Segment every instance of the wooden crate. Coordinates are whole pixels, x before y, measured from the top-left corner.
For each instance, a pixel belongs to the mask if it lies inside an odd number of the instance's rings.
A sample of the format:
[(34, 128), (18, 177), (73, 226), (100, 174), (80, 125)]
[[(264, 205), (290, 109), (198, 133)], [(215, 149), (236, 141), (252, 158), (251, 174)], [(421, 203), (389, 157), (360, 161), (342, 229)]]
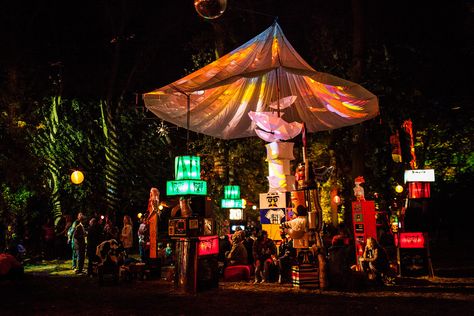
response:
[(296, 266), (292, 266), (292, 282), (293, 286), (306, 289), (315, 289), (319, 288), (319, 272), (317, 266), (313, 264), (303, 264)]

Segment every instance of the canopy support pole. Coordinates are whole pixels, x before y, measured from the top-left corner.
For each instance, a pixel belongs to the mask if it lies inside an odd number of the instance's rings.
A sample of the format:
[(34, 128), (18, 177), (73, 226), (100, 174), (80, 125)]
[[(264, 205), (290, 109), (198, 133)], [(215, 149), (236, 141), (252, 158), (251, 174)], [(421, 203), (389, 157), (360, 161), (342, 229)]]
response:
[(190, 126), (190, 96), (192, 95), (185, 92), (173, 85), (170, 85), (171, 87), (180, 93), (184, 94), (186, 96), (187, 100), (186, 119), (186, 127), (187, 131), (186, 142), (186, 153), (189, 154), (189, 144), (190, 132), (189, 134)]
[(190, 94), (185, 94), (187, 98), (187, 113), (186, 111), (187, 119), (187, 127), (186, 146), (187, 154), (189, 154), (189, 139), (190, 135), (189, 131), (190, 125)]

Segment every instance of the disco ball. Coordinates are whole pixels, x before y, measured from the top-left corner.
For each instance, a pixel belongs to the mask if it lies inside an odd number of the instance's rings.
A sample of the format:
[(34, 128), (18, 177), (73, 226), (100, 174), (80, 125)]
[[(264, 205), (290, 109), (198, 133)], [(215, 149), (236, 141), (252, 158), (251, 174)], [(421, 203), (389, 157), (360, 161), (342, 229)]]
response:
[(198, 14), (202, 17), (206, 19), (215, 19), (219, 17), (223, 14), (226, 9), (227, 4), (227, 0), (195, 0), (194, 3), (195, 8)]

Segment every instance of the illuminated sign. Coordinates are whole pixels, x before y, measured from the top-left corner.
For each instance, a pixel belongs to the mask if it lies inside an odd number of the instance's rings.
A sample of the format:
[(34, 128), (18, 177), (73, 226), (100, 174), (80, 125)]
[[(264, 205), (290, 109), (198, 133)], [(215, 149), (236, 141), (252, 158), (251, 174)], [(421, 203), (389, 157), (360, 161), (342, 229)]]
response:
[(243, 219), (243, 210), (238, 208), (231, 208), (229, 211), (229, 219), (232, 220), (239, 220)]
[(259, 208), (262, 209), (282, 208), (286, 208), (286, 197), (285, 193), (261, 193), (259, 196)]
[(405, 184), (407, 182), (435, 182), (435, 176), (434, 169), (420, 169), (418, 170), (405, 170), (404, 177)]
[(364, 233), (364, 224), (355, 224), (355, 232), (358, 233)]
[(219, 248), (218, 237), (216, 236), (207, 236), (205, 237), (197, 237), (199, 238), (198, 247), (198, 256), (211, 255), (220, 253), (219, 252)]
[(408, 232), (410, 233), (404, 232), (406, 233), (400, 233), (399, 242), (399, 247), (402, 248), (424, 248), (424, 238), (423, 233), (419, 232)]

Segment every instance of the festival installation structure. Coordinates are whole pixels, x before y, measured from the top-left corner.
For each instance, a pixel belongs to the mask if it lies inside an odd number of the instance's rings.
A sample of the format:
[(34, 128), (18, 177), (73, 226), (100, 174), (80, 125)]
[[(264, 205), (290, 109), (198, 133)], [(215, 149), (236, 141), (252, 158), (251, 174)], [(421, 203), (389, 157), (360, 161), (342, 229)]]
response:
[[(360, 123), (375, 117), (379, 112), (377, 97), (357, 84), (329, 74), (316, 71), (300, 56), (285, 37), (279, 24), (276, 22), (267, 29), (241, 46), (206, 66), (180, 79), (161, 88), (145, 93), (143, 97), (146, 108), (163, 120), (192, 131), (222, 139), (232, 139), (257, 136), (266, 141), (268, 168), (269, 191), (261, 194), (260, 208), (266, 203), (278, 210), (280, 207), (272, 202), (276, 195), (286, 200), (283, 204), (283, 212), (287, 215), (290, 199), (286, 196), (295, 191), (295, 177), (291, 171), (291, 162), (294, 158), (291, 139), (303, 132), (303, 146), (306, 146), (305, 134), (335, 129)], [(297, 182), (304, 184), (301, 192), (294, 194), (294, 201), (301, 201), (309, 208), (308, 223), (317, 237), (321, 226), (316, 215), (320, 210), (317, 187), (304, 191), (309, 188), (309, 164), (303, 147), (306, 180)], [(280, 223), (286, 216), (279, 215), (277, 210)]]

